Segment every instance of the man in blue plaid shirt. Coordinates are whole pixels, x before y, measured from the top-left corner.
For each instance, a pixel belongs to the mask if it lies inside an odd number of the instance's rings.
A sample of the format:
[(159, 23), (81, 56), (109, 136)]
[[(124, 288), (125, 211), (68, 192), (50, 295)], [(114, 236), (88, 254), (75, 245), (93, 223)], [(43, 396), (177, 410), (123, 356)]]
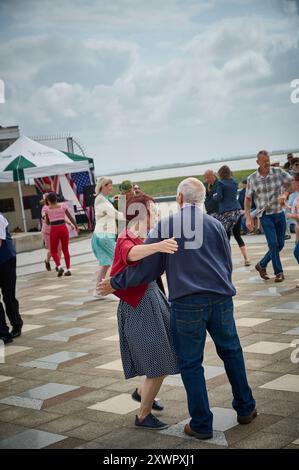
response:
[(257, 154), (257, 163), (259, 167), (257, 171), (249, 176), (247, 180), (247, 186), (245, 200), (245, 204), (246, 224), (249, 230), (253, 230), (254, 224), (250, 211), (253, 199), (256, 206), (256, 214), (260, 219), (268, 244), (269, 250), (266, 254), (255, 267), (263, 279), (269, 279), (266, 269), (269, 262), (272, 261), (275, 277), (275, 282), (283, 282), (284, 276), (279, 253), (283, 248), (285, 240), (286, 220), (282, 207), (285, 203), (288, 196), (291, 182), (291, 176), (286, 172), (279, 168), (270, 166), (270, 158), (267, 151), (263, 150)]

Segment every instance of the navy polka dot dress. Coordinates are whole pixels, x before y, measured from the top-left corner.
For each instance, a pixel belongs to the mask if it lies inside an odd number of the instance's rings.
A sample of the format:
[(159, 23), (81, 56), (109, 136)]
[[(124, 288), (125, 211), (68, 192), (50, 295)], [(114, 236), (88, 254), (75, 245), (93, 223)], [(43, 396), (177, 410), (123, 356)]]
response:
[(177, 360), (173, 346), (170, 328), (170, 311), (168, 302), (165, 296), (160, 290), (155, 282), (151, 282), (142, 300), (136, 308), (134, 308), (124, 301), (120, 301), (117, 312), (120, 343), (120, 349), (125, 378), (128, 379), (137, 376), (146, 376), (150, 378), (179, 373)]

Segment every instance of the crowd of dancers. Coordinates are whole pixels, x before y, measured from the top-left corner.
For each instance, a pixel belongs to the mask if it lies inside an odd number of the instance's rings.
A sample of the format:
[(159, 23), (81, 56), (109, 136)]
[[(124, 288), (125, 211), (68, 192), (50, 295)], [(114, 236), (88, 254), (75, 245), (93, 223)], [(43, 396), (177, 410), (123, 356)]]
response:
[[(245, 266), (251, 265), (248, 250), (241, 234), (263, 230), (269, 249), (255, 267), (262, 279), (269, 280), (268, 265), (272, 261), (275, 282), (282, 282), (285, 278), (280, 256), (286, 237), (287, 219), (296, 224), (296, 238), (294, 256), (299, 264), (299, 159), (289, 155), (285, 169), (271, 164), (268, 152), (262, 149), (257, 155), (257, 171), (248, 176), (240, 193), (230, 167), (223, 165), (216, 175), (211, 169), (204, 173), (204, 186), (197, 178), (187, 178), (180, 183), (177, 189), (178, 212), (159, 221), (154, 199), (128, 180), (120, 185), (120, 195), (112, 197), (113, 181), (105, 176), (98, 179), (95, 189), (95, 227), (91, 240), (91, 246), (98, 263), (94, 297), (100, 300), (108, 295), (120, 298), (117, 315), (121, 356), (125, 378), (146, 376), (144, 380), (132, 393), (132, 399), (141, 403), (135, 419), (136, 428), (162, 429), (168, 426), (153, 414), (151, 410), (162, 411), (163, 407), (156, 397), (166, 375), (180, 373), (186, 390), (190, 420), (183, 432), (199, 439), (210, 439), (213, 435), (212, 421), (202, 364), (206, 333), (210, 334), (216, 346), (217, 353), (224, 363), (226, 372), (232, 388), (233, 404), (239, 424), (250, 424), (257, 415), (256, 404), (247, 380), (243, 355), (234, 320), (232, 299), (236, 292), (231, 280), (232, 268), (230, 237), (234, 236), (242, 254)], [(51, 192), (43, 196), (42, 233), (47, 252), (45, 266), (49, 271), (51, 256), (54, 261), (58, 277), (71, 275), (68, 226), (73, 230), (79, 230), (65, 202), (59, 202), (55, 193)], [(0, 246), (1, 288), (6, 314), (12, 326), (12, 332), (7, 326), (4, 309), (0, 301), (0, 338), (7, 343), (20, 336), (23, 324), (15, 294), (16, 272), (16, 255), (5, 217), (0, 214)], [(190, 240), (183, 230), (178, 237), (176, 227), (195, 226), (201, 220), (202, 237), (199, 245), (189, 247)], [(168, 299), (161, 277), (165, 272), (167, 277)], [(66, 269), (60, 264), (63, 252)]]

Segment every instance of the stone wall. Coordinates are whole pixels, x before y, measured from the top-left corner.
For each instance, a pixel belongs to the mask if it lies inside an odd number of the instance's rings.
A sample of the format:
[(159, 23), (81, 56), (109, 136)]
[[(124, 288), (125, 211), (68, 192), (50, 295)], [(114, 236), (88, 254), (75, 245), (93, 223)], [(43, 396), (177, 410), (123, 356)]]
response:
[[(10, 226), (9, 225), (10, 231), (14, 231), (18, 226), (23, 232), (23, 225), (21, 207), (19, 196), (18, 186), (17, 182), (11, 183), (0, 183), (0, 200), (3, 199), (13, 198), (14, 202), (15, 212), (6, 212), (3, 214), (9, 222)], [(25, 210), (26, 219), (27, 223), (27, 230), (38, 228), (39, 224), (39, 220), (33, 220), (31, 216), (31, 212), (29, 208), (29, 210)], [(36, 194), (35, 186), (29, 185), (25, 185), (22, 182), (22, 192), (23, 196), (37, 195)]]

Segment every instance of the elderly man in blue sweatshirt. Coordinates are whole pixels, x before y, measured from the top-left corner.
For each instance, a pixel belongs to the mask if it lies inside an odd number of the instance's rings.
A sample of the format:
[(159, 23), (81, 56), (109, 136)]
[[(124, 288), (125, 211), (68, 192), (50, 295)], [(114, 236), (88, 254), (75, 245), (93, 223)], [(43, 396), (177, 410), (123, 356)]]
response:
[(177, 192), (177, 201), (180, 207), (178, 213), (160, 221), (152, 231), (144, 243), (154, 243), (165, 238), (175, 237), (179, 247), (178, 251), (171, 255), (158, 253), (141, 260), (137, 266), (127, 268), (110, 279), (103, 280), (100, 286), (100, 291), (104, 295), (118, 289), (122, 289), (153, 281), (166, 270), (171, 308), (171, 326), (175, 349), (179, 362), (183, 382), (187, 393), (188, 407), (191, 419), (184, 429), (185, 434), (201, 439), (210, 439), (213, 435), (212, 425), (213, 416), (210, 410), (202, 362), (207, 330), (214, 341), (219, 357), (223, 360), (226, 372), (232, 388), (233, 398), (232, 404), (240, 424), (249, 424), (257, 415), (254, 398), (247, 381), (243, 355), (233, 316), (233, 303), (232, 298), (236, 292), (231, 280), (232, 269), (231, 250), (227, 235), (221, 223), (203, 212), (200, 207), (205, 200), (205, 189), (202, 183), (195, 178), (187, 178), (179, 184)]

